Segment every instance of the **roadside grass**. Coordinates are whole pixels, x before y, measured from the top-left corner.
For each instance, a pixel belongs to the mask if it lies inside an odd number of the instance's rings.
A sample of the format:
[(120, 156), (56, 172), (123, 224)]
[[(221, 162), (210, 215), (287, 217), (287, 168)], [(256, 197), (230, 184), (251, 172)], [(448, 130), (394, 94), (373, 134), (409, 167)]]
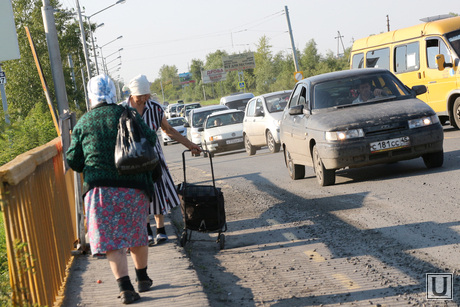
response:
[(211, 99), (213, 100), (201, 101), (200, 100), (200, 104), (203, 106), (215, 105), (219, 104), (220, 100), (218, 99)]

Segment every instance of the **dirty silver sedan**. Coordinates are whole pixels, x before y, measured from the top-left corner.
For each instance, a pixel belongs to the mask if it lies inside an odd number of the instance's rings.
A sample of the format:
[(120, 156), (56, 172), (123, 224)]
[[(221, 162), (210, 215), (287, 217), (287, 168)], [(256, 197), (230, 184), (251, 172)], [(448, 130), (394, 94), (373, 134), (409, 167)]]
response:
[(411, 90), (407, 87), (389, 71), (382, 69), (366, 69), (364, 70), (352, 70), (329, 73), (307, 78), (297, 83), (282, 117), (280, 125), (280, 136), (286, 164), (291, 178), (295, 180), (305, 177), (305, 166), (312, 166), (320, 186), (334, 185), (335, 181), (335, 170), (347, 167), (359, 167), (382, 163), (388, 163), (422, 157), (427, 168), (440, 167), (443, 163), (443, 129), (435, 112), (424, 102), (415, 97), (426, 92), (426, 86), (414, 86)]

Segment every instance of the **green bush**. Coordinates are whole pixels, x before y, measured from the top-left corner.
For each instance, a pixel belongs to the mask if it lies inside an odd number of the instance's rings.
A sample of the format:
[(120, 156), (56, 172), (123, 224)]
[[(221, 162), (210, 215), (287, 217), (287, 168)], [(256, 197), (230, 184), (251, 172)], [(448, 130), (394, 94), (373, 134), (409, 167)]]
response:
[(0, 212), (0, 306), (11, 306), (11, 301), (10, 297), (11, 293), (11, 289), (9, 279), (8, 263), (6, 243), (5, 230), (3, 215), (3, 212)]

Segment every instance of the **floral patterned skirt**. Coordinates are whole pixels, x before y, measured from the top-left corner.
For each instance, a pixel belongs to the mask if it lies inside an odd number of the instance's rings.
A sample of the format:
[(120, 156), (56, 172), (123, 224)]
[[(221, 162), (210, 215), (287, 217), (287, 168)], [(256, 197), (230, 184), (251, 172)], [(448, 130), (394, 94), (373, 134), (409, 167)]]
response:
[(92, 254), (104, 253), (108, 251), (124, 248), (148, 245), (147, 229), (146, 226), (148, 216), (149, 198), (142, 190), (126, 188), (106, 187), (97, 187), (92, 189), (86, 194), (84, 199), (87, 223), (87, 228)]

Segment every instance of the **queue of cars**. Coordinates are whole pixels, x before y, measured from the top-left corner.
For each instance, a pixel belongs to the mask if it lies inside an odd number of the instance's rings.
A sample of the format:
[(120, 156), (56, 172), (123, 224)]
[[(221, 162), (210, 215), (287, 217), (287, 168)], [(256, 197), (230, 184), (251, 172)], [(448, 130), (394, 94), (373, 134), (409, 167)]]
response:
[(426, 86), (420, 85), (409, 88), (405, 85), (393, 74), (386, 69), (370, 68), (363, 70), (354, 69), (323, 74), (307, 78), (298, 82), (293, 90), (280, 91), (256, 96), (250, 93), (246, 95), (232, 95), (235, 101), (240, 100), (232, 106), (232, 98), (223, 97), (220, 105), (208, 106), (191, 110), (184, 125), (187, 130), (187, 137), (193, 142), (202, 146), (206, 155), (245, 148), (249, 155), (254, 155), (259, 148), (266, 146), (272, 154), (283, 150), (284, 161), (290, 176), (293, 180), (304, 178), (306, 165), (313, 167), (319, 186), (335, 185), (335, 170), (394, 162), (422, 157), (427, 168), (441, 167), (444, 161), (443, 144), (443, 129), (438, 117), (431, 107), (416, 97), (427, 92)]

